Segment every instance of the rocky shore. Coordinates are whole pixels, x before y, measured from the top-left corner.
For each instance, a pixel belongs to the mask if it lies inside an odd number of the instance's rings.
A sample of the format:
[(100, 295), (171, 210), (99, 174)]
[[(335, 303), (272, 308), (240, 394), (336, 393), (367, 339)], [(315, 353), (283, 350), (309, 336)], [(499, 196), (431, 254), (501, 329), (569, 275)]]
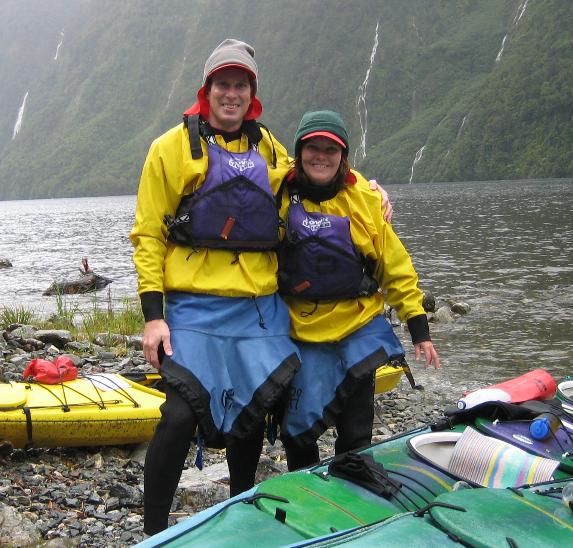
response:
[[(132, 446), (15, 450), (11, 453), (0, 444), (0, 546), (23, 548), (41, 546), (52, 548), (70, 546), (115, 548), (132, 546), (143, 539), (143, 467), (146, 445)], [(115, 373), (152, 371), (141, 355), (141, 338), (102, 335), (91, 343), (76, 343), (64, 332), (40, 332), (31, 327), (14, 326), (5, 332), (0, 344), (3, 357), (0, 367), (0, 381), (19, 380), (27, 362), (36, 356), (49, 358), (64, 353), (72, 357), (81, 374), (101, 372)], [(443, 373), (413, 367), (417, 382), (425, 386), (423, 390), (412, 390), (404, 378), (395, 390), (377, 396), (374, 441), (378, 441), (405, 430), (431, 422), (442, 416), (442, 409), (455, 401), (464, 387), (454, 387), (441, 381)], [(172, 508), (173, 523), (228, 497), (228, 475), (223, 451), (204, 450), (204, 468), (200, 472), (195, 465), (195, 454), (192, 448)], [(258, 481), (287, 470), (280, 441), (273, 446), (265, 442), (258, 473)], [(332, 456), (336, 432), (331, 428), (320, 440), (321, 458)]]

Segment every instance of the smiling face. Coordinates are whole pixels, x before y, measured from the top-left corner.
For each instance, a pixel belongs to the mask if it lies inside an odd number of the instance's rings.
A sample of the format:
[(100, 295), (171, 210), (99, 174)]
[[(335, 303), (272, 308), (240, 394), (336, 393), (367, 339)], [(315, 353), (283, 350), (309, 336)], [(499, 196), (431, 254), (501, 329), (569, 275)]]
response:
[(230, 132), (239, 130), (251, 103), (251, 86), (249, 78), (245, 71), (234, 68), (226, 68), (218, 71), (211, 77), (211, 84), (209, 89), (206, 93), (206, 97), (209, 103), (209, 113), (208, 120), (211, 126), (217, 129)]
[(302, 142), (301, 161), (303, 170), (312, 184), (323, 186), (329, 184), (335, 177), (339, 168), (342, 156), (342, 147), (329, 138), (321, 136), (316, 136)]

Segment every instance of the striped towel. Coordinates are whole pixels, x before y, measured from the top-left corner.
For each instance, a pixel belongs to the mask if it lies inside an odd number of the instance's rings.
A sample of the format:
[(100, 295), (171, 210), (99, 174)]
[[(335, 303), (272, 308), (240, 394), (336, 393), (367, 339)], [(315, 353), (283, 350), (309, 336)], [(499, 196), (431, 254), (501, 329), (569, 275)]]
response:
[(555, 469), (559, 466), (559, 461), (532, 455), (503, 441), (481, 434), (471, 427), (467, 427), (456, 444), (449, 465), (449, 471), (454, 474), (466, 480), (472, 481), (485, 487), (491, 487), (502, 488), (551, 480)]

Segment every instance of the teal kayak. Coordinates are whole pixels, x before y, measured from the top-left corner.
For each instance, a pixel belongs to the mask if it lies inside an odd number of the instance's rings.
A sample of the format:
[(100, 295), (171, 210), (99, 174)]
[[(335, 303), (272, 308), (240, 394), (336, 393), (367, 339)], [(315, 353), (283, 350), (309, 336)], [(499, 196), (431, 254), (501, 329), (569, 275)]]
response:
[[(358, 546), (397, 545), (410, 540), (420, 546), (448, 546), (457, 538), (468, 538), (467, 543), (474, 544), (473, 523), (483, 524), (484, 546), (495, 546), (499, 536), (487, 535), (487, 515), (500, 520), (501, 534), (516, 540), (525, 538), (515, 531), (534, 515), (544, 529), (561, 528), (555, 535), (555, 539), (571, 541), (567, 526), (571, 517), (566, 513), (562, 523), (549, 519), (545, 522), (539, 516), (562, 507), (554, 496), (564, 481), (573, 481), (569, 456), (548, 459), (479, 431), (478, 425), (490, 424), (478, 416), (469, 423), (450, 424), (450, 428), (434, 431), (429, 427), (416, 429), (383, 441), (350, 455), (352, 464), (362, 463), (367, 476), (374, 478), (370, 483), (352, 472), (353, 466), (337, 469), (333, 460), (309, 469), (285, 474), (268, 479), (249, 491), (200, 513), (142, 542), (139, 548), (198, 546), (242, 548), (329, 545), (349, 543)], [(535, 484), (538, 490), (556, 481), (552, 495), (539, 495), (529, 484)], [(513, 509), (513, 515), (499, 509), (505, 505)], [(464, 511), (452, 511), (450, 506), (464, 507)], [(472, 519), (464, 523), (464, 517), (472, 515)]]

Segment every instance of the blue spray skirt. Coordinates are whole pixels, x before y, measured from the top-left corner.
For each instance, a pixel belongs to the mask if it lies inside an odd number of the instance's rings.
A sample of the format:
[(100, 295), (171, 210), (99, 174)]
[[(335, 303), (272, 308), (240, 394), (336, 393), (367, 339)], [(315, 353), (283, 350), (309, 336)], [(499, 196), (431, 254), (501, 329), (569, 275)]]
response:
[(276, 402), (290, 382), (300, 363), (296, 347), (288, 335), (289, 318), (285, 303), (276, 294), (257, 298), (235, 298), (175, 292), (167, 294), (166, 319), (171, 331), (171, 342), (174, 354), (163, 361), (161, 371), (166, 382), (178, 389), (190, 404), (197, 416), (202, 433), (208, 445), (222, 445), (223, 436), (246, 437), (256, 425), (262, 422), (270, 407)]

